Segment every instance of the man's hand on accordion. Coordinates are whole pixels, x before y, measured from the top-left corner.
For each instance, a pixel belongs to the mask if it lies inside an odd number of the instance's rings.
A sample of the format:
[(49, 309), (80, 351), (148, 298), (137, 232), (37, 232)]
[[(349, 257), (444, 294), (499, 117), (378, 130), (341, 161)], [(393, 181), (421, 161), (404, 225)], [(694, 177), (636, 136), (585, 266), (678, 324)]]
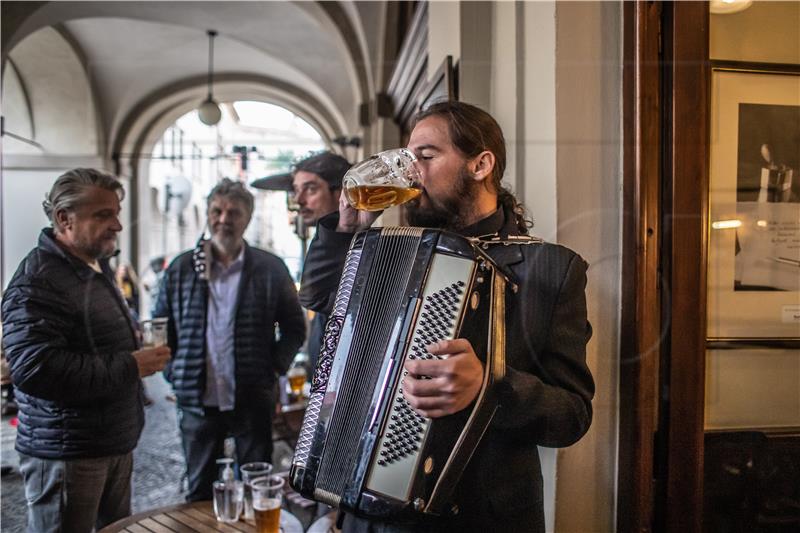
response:
[(427, 347), (428, 352), (434, 355), (443, 356), (443, 359), (421, 359), (407, 360), (405, 366), (408, 374), (403, 381), (403, 394), (411, 406), (420, 414), (429, 418), (441, 417), (455, 413), (467, 407), (477, 397), (483, 378), (483, 367), (476, 355), (469, 341), (465, 339), (454, 339), (435, 342)]

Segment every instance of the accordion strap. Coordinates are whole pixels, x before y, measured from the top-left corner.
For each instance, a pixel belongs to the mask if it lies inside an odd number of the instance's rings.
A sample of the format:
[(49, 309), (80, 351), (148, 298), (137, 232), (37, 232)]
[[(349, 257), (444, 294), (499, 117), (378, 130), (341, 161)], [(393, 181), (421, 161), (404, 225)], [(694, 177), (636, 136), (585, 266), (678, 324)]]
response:
[(544, 243), (543, 238), (526, 235), (510, 235), (505, 238), (502, 238), (496, 233), (473, 238), (469, 238), (471, 242), (484, 249), (488, 249), (489, 246), (494, 245), (502, 245), (506, 246), (513, 245), (527, 245), (540, 244)]

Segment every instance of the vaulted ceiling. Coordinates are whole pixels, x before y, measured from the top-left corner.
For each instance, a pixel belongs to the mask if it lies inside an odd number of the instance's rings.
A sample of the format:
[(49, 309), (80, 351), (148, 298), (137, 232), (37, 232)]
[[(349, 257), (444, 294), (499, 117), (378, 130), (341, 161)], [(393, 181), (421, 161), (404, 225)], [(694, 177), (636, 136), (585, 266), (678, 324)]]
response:
[(15, 55), (38, 31), (47, 28), (56, 29), (81, 60), (94, 92), (100, 128), (110, 143), (129, 122), (155, 104), (184, 90), (184, 99), (201, 99), (205, 94), (208, 51), (207, 28), (216, 30), (214, 67), (216, 99), (241, 98), (250, 94), (274, 94), (276, 103), (299, 102), (296, 107), (329, 135), (352, 134), (359, 129), (359, 105), (374, 98), (385, 16), (386, 2), (225, 2), (2, 2), (2, 55), (4, 76), (9, 57), (25, 83), (26, 67)]

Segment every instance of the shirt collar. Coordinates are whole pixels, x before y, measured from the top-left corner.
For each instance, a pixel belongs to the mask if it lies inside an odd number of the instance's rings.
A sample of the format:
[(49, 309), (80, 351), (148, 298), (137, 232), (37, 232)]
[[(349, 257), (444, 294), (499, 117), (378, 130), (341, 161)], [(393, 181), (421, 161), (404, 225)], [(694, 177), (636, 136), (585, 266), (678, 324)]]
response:
[(212, 278), (217, 277), (222, 274), (227, 274), (236, 272), (242, 270), (244, 261), (245, 247), (243, 244), (240, 252), (232, 263), (226, 268), (222, 264), (218, 259), (213, 258), (211, 263), (212, 271)]
[(457, 232), (464, 237), (477, 237), (487, 235), (493, 235), (500, 231), (504, 224), (505, 220), (505, 216), (502, 208), (498, 208), (493, 213), (477, 222), (466, 227)]

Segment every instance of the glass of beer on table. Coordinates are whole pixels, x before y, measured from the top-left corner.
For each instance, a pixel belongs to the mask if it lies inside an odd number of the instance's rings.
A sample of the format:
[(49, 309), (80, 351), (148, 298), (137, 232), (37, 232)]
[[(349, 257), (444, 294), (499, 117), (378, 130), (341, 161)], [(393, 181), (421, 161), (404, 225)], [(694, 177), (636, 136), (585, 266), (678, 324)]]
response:
[(279, 533), (280, 527), (280, 513), (282, 498), (282, 493), (285, 481), (283, 477), (278, 475), (271, 475), (253, 479), (250, 483), (255, 520), (256, 530), (257, 533)]
[(244, 516), (246, 520), (254, 520), (254, 514), (252, 500), (252, 493), (251, 484), (253, 480), (270, 475), (274, 466), (267, 462), (252, 462), (244, 464), (240, 467), (240, 471), (244, 485)]
[(398, 205), (418, 197), (421, 193), (420, 174), (416, 165), (418, 161), (411, 151), (405, 148), (401, 148), (380, 152), (353, 166), (345, 175), (343, 179), (343, 190), (350, 205), (356, 209), (367, 211), (380, 211), (392, 206)]

